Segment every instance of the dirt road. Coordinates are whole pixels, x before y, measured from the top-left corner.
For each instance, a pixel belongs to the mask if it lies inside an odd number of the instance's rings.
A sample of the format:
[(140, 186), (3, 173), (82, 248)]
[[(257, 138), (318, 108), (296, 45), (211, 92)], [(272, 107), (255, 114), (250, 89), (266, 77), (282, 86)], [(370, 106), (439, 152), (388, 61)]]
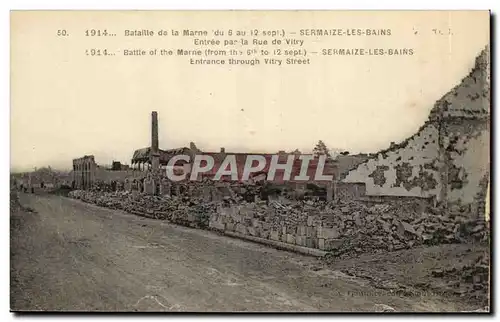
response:
[(36, 212), (12, 211), (11, 230), (11, 310), (118, 311), (325, 311), (376, 311), (381, 303), (400, 311), (459, 311), (467, 309), (436, 295), (401, 296), (386, 293), (370, 286), (362, 280), (351, 278), (335, 270), (324, 268), (317, 259), (282, 251), (205, 231), (176, 226), (165, 222), (139, 217), (119, 211), (112, 211), (58, 196), (20, 194), (20, 202)]

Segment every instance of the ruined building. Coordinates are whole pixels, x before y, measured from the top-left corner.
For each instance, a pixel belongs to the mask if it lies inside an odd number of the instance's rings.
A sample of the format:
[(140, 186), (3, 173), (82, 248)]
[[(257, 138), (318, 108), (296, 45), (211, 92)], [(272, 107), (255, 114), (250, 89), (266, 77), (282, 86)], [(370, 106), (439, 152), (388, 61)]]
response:
[(73, 176), (74, 188), (79, 189), (87, 189), (91, 187), (95, 180), (95, 175), (97, 166), (93, 155), (87, 155), (80, 158), (73, 160)]
[[(480, 53), (471, 72), (454, 88), (442, 97), (433, 107), (427, 120), (414, 135), (398, 144), (392, 144), (388, 149), (371, 154), (354, 156), (344, 155), (325, 165), (324, 174), (334, 174), (334, 182), (335, 198), (350, 199), (373, 197), (405, 197), (431, 199), (470, 206), (471, 210), (479, 215), (483, 214), (490, 173), (490, 85), (489, 47)], [(151, 146), (135, 151), (132, 158), (132, 165), (136, 171), (115, 171), (112, 176), (99, 170), (92, 156), (86, 156), (73, 162), (76, 187), (81, 188), (89, 187), (96, 178), (109, 178), (123, 179), (127, 176), (145, 176), (141, 170), (149, 169), (162, 175), (171, 157), (181, 154), (189, 155), (192, 161), (197, 154), (211, 155), (216, 163), (212, 170), (202, 175), (202, 177), (213, 177), (227, 154), (235, 155), (239, 174), (248, 154), (226, 152), (224, 148), (217, 152), (203, 152), (192, 143), (188, 147), (166, 150), (159, 150), (157, 113), (153, 111), (151, 123)], [(173, 171), (189, 173), (192, 164), (179, 162)], [(292, 177), (301, 170), (298, 166), (294, 166)], [(272, 154), (261, 154), (269, 163)], [(317, 163), (313, 160), (310, 167), (312, 173)], [(283, 154), (280, 163), (285, 163), (287, 154)]]
[(367, 195), (380, 195), (430, 197), (449, 202), (470, 205), (472, 210), (480, 216), (484, 211), (485, 196), (489, 180), (490, 158), (490, 84), (489, 47), (480, 53), (471, 72), (454, 88), (437, 101), (428, 118), (417, 133), (404, 141), (376, 154), (360, 164), (356, 164), (345, 176), (343, 183), (365, 183)]
[[(196, 155), (204, 155), (213, 157), (214, 161), (214, 167), (209, 171), (200, 175), (198, 179), (209, 178), (213, 178), (227, 155), (234, 155), (238, 170), (238, 176), (237, 181), (241, 181), (244, 166), (248, 155), (262, 155), (266, 161), (266, 167), (261, 171), (266, 174), (269, 169), (271, 157), (275, 154), (265, 153), (238, 153), (226, 152), (225, 148), (221, 148), (219, 152), (205, 152), (197, 148), (195, 144), (191, 142), (189, 147), (184, 147), (167, 150), (160, 150), (158, 146), (158, 126), (157, 113), (152, 111), (152, 123), (151, 146), (146, 148), (139, 149), (134, 152), (131, 162), (133, 166), (141, 170), (151, 170), (160, 174), (165, 174), (165, 170), (169, 161), (173, 156), (180, 155), (188, 155), (191, 162), (177, 161), (174, 171), (181, 173), (190, 173), (192, 162)], [(323, 174), (337, 176), (337, 171), (336, 162), (329, 159), (324, 168)], [(292, 169), (291, 182), (293, 178), (300, 173), (301, 163), (299, 159), (299, 155), (293, 154), (295, 159)], [(310, 161), (307, 173), (313, 179), (318, 165), (318, 157)], [(275, 177), (275, 182), (284, 182), (284, 171), (278, 170)], [(286, 163), (289, 154), (285, 153), (279, 153), (279, 163)], [(231, 176), (223, 176), (221, 180), (232, 181)]]

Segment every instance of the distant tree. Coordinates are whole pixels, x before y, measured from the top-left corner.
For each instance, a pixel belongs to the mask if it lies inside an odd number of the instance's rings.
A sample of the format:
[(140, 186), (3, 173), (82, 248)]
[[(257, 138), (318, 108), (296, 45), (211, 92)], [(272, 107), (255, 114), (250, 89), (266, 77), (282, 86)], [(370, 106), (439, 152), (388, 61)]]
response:
[(298, 149), (294, 149), (296, 150), (292, 151), (292, 154), (299, 155), (301, 154), (301, 151)]
[(328, 157), (326, 158), (331, 158), (331, 156), (329, 152), (329, 150), (326, 145), (322, 140), (319, 140), (313, 150), (313, 154), (316, 156), (322, 155), (326, 155)]

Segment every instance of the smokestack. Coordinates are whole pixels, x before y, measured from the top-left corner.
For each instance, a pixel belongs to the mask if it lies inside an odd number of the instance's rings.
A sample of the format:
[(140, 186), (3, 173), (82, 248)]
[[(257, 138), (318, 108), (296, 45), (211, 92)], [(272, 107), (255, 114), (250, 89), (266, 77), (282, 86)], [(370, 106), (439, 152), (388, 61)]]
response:
[(158, 130), (158, 115), (156, 111), (153, 111), (152, 114), (152, 125), (151, 144), (151, 149), (153, 153), (158, 153), (159, 149)]
[(158, 128), (158, 116), (156, 111), (152, 111), (152, 123), (151, 144), (150, 159), (151, 165), (151, 169), (154, 174), (158, 174), (159, 166), (159, 151)]

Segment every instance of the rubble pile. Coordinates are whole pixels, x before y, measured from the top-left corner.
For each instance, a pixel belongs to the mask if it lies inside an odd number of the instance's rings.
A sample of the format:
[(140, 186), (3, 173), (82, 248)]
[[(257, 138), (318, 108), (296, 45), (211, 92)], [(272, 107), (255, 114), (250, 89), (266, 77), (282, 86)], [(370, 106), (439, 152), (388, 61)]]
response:
[(188, 200), (185, 198), (182, 203), (177, 204), (177, 209), (171, 211), (167, 219), (177, 224), (199, 228), (207, 228), (209, 224), (210, 215), (216, 211), (217, 205), (212, 202), (206, 203), (200, 202), (197, 200)]
[(272, 239), (303, 246), (332, 251), (334, 256), (348, 257), (362, 253), (401, 250), (424, 244), (429, 245), (448, 243), (465, 243), (488, 240), (488, 223), (482, 218), (474, 217), (468, 208), (457, 205), (445, 209), (441, 206), (434, 206), (415, 199), (398, 199), (372, 205), (363, 201), (349, 200), (339, 200), (327, 202), (318, 198), (291, 199), (284, 196), (280, 187), (256, 184), (217, 182), (207, 180), (200, 182), (188, 182), (172, 183), (170, 194), (160, 196), (144, 194), (134, 191), (117, 190), (113, 185), (96, 185), (91, 191), (73, 191), (70, 196), (75, 198), (107, 208), (123, 210), (140, 216), (166, 220), (183, 225), (202, 228), (212, 228), (222, 231), (232, 231), (259, 237)]
[(69, 193), (70, 198), (80, 199), (85, 202), (94, 204), (106, 208), (122, 210), (144, 217), (166, 220), (182, 225), (203, 228), (208, 227), (209, 215), (216, 210), (216, 205), (212, 203), (205, 203), (195, 198), (183, 197), (153, 196), (155, 195), (136, 194), (125, 191), (106, 192), (100, 191), (90, 191), (76, 190)]
[(424, 244), (429, 245), (448, 243), (462, 243), (486, 240), (488, 231), (487, 226), (483, 218), (471, 219), (471, 214), (466, 212), (464, 208), (456, 207), (447, 211), (440, 207), (427, 207), (423, 211), (410, 201), (397, 201), (383, 204), (379, 204), (369, 207), (361, 202), (351, 201), (333, 203), (322, 212), (320, 219), (324, 227), (336, 227), (339, 232), (339, 237), (344, 240), (340, 249), (336, 249), (337, 255), (353, 255), (357, 253), (400, 250)]
[(233, 200), (237, 202), (247, 202), (251, 203), (260, 200), (258, 199), (263, 199), (263, 187), (260, 185), (250, 184), (238, 183), (236, 184), (232, 184), (229, 186), (227, 186), (230, 190)]
[(308, 214), (303, 208), (303, 203), (284, 204), (277, 201), (270, 201), (267, 206), (265, 202), (260, 204), (258, 210), (262, 213), (266, 213), (268, 220), (271, 224), (271, 228), (276, 229), (281, 229), (284, 225), (290, 231), (296, 228), (298, 225), (306, 223)]
[(490, 263), (489, 254), (485, 253), (477, 258), (473, 264), (464, 266), (459, 272), (462, 278), (462, 283), (467, 285), (467, 294), (474, 296), (476, 298), (481, 299), (488, 298), (484, 295), (489, 293), (490, 281), (490, 275), (489, 271)]
[(307, 200), (308, 201), (312, 201), (322, 199), (317, 195), (324, 195), (323, 190), (313, 185), (307, 188), (295, 188), (284, 185), (279, 185), (267, 182), (262, 184), (261, 182), (253, 183), (231, 182), (233, 183), (216, 184), (215, 186), (219, 191), (223, 192), (223, 196), (230, 196), (232, 200), (236, 203), (246, 202), (249, 203), (257, 202), (261, 200), (271, 201), (272, 200), (279, 200), (279, 202), (289, 205), (290, 203)]
[(413, 224), (417, 225), (418, 231), (422, 231), (421, 235), (424, 243), (431, 245), (447, 243), (461, 243), (485, 241), (488, 239), (488, 223), (482, 218), (474, 218), (470, 213), (458, 212), (439, 212), (432, 208), (430, 213), (424, 213), (421, 218), (414, 221)]
[(457, 295), (462, 296), (466, 296), (471, 299), (481, 301), (483, 305), (487, 305), (488, 296), (490, 284), (490, 270), (489, 272), (490, 263), (489, 254), (485, 252), (485, 253), (479, 256), (472, 262), (460, 267), (454, 267), (447, 269), (436, 269), (431, 272), (433, 277), (443, 278), (448, 281), (448, 287)]
[(116, 182), (106, 182), (98, 180), (99, 181), (94, 182), (93, 187), (92, 185), (91, 191), (98, 192), (111, 192), (115, 191), (116, 187)]
[[(156, 196), (144, 195), (139, 198), (129, 197), (127, 193), (116, 193), (112, 196), (115, 197), (114, 201), (110, 202), (109, 201), (105, 204), (99, 204), (99, 200), (97, 205), (109, 208), (123, 210), (140, 216), (157, 219), (168, 219), (168, 214), (177, 206), (171, 202), (173, 200), (164, 199)], [(111, 198), (107, 197), (102, 199), (108, 200)], [(117, 196), (120, 197), (121, 194), (122, 198), (116, 198)]]
[(249, 219), (253, 219), (268, 223), (270, 225), (270, 229), (281, 230), (283, 226), (289, 231), (295, 231), (300, 225), (307, 225), (308, 217), (319, 215), (321, 207), (324, 207), (325, 203), (316, 203), (310, 200), (306, 201), (293, 201), (285, 199), (264, 201), (263, 199), (252, 203), (248, 203), (244, 201), (237, 203), (231, 198), (225, 198), (223, 201), (224, 207), (231, 207), (236, 208), (236, 212), (248, 217)]

